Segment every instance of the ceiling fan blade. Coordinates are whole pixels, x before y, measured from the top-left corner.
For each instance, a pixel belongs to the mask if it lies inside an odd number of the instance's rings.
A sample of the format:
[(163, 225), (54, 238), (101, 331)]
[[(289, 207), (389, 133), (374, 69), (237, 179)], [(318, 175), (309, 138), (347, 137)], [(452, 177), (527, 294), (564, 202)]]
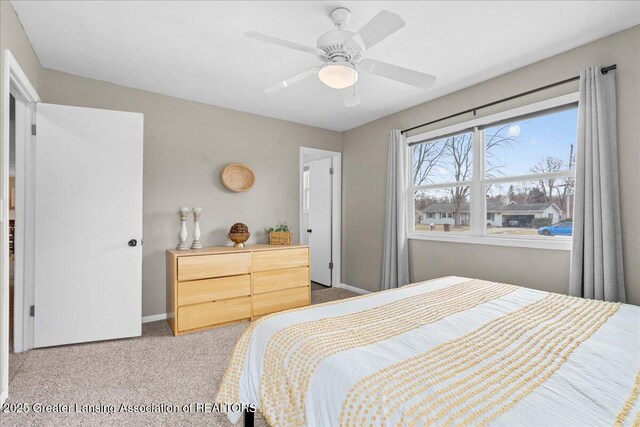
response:
[(359, 105), (361, 102), (360, 96), (356, 84), (340, 90), (343, 100), (345, 107), (350, 108)]
[(315, 67), (294, 76), (286, 80), (280, 82), (264, 90), (265, 93), (272, 93), (288, 87), (318, 73), (320, 67)]
[(405, 23), (399, 15), (385, 10), (382, 10), (356, 33), (356, 40), (358, 37), (366, 49), (370, 49), (374, 45), (388, 37), (403, 27), (404, 27)]
[(244, 33), (244, 35), (249, 38), (293, 49), (297, 50), (315, 55), (324, 55), (323, 51), (319, 49), (307, 46), (294, 42), (289, 41), (265, 34), (257, 32), (252, 31)]
[(398, 66), (371, 59), (364, 59), (358, 64), (361, 70), (393, 80), (424, 89), (427, 89), (434, 85), (436, 80), (435, 76)]

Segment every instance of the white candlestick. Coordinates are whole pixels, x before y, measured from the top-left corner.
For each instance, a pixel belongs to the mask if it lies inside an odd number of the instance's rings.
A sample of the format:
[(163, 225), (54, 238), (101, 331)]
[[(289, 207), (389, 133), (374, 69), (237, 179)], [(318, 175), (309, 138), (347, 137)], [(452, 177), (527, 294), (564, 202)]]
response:
[(193, 208), (192, 213), (193, 211), (194, 221), (193, 241), (190, 249), (200, 249), (204, 246), (201, 244), (200, 239), (201, 234), (199, 224), (200, 216), (202, 209), (200, 208)]
[(190, 208), (186, 207), (181, 207), (178, 212), (180, 217), (181, 225), (179, 236), (179, 244), (177, 248), (179, 250), (186, 250), (190, 248), (187, 242), (188, 233), (186, 225), (187, 220), (190, 212)]

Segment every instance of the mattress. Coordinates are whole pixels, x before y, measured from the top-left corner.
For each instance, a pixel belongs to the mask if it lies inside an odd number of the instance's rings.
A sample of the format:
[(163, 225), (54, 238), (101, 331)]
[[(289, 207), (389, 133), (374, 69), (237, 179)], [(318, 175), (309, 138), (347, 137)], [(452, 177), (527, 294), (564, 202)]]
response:
[[(400, 288), (288, 311), (263, 317), (250, 324), (237, 343), (217, 396), (217, 402), (255, 404), (272, 426), (453, 425), (546, 425), (559, 426), (640, 425), (640, 306), (588, 300), (499, 283), (460, 277), (445, 277)], [(240, 413), (229, 413), (230, 421), (237, 422)]]

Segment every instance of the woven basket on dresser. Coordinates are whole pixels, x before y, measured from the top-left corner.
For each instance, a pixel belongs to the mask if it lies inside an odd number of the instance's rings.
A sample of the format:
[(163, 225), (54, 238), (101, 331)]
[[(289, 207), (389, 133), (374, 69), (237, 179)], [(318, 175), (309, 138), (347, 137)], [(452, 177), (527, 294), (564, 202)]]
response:
[(292, 232), (269, 232), (269, 245), (292, 245)]

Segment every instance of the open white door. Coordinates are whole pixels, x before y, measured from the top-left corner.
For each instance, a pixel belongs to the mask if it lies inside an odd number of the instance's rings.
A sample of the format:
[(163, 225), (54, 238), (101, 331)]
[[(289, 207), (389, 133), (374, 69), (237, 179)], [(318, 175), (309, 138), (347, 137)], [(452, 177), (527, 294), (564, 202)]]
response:
[(44, 104), (37, 104), (37, 115), (35, 201), (35, 299), (34, 346), (42, 347), (134, 336), (139, 336), (141, 331), (142, 195), (143, 163), (143, 114)]
[(309, 223), (308, 236), (311, 260), (311, 280), (326, 286), (332, 286), (332, 177), (331, 173), (332, 159), (326, 158), (308, 163), (309, 169)]

